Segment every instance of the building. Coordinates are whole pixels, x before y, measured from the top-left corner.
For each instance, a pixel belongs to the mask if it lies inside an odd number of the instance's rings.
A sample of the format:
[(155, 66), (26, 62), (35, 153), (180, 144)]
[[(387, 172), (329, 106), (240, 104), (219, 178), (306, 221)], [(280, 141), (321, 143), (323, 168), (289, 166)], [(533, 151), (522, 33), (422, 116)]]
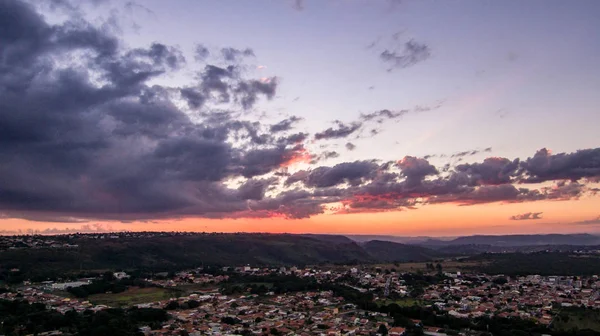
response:
[(89, 284), (89, 281), (73, 281), (75, 282), (55, 283), (51, 285), (51, 290), (65, 290), (68, 288), (74, 288)]

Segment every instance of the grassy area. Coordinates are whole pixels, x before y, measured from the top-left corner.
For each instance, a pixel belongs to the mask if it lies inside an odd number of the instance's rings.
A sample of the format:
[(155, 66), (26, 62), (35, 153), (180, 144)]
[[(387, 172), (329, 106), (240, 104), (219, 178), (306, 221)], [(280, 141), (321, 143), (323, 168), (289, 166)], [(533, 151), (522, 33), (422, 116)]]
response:
[[(371, 265), (374, 268), (378, 267), (384, 270), (387, 269), (394, 269), (398, 272), (415, 272), (419, 270), (425, 272), (427, 271), (426, 262), (421, 262), (417, 263), (391, 263)], [(443, 271), (448, 272), (466, 271), (474, 267), (480, 266), (486, 263), (485, 261), (463, 261), (449, 260), (439, 261), (442, 266)], [(430, 262), (436, 265), (438, 262)]]
[(378, 306), (388, 305), (394, 303), (402, 307), (410, 307), (415, 305), (419, 305), (419, 306), (423, 305), (423, 301), (408, 297), (404, 298), (403, 298), (395, 300), (385, 299), (387, 300), (381, 300), (377, 301)]
[(180, 292), (175, 290), (153, 287), (141, 288), (133, 287), (124, 292), (112, 294), (97, 294), (89, 296), (88, 300), (94, 304), (100, 304), (115, 307), (124, 307), (139, 304), (160, 301), (179, 296)]
[(318, 266), (323, 269), (335, 271), (344, 271), (350, 269), (351, 267), (355, 267), (363, 271), (373, 271), (378, 268), (382, 270), (396, 270), (396, 272), (414, 272), (421, 271), (425, 273), (432, 272), (427, 270), (426, 265), (427, 263), (431, 263), (435, 264), (440, 263), (444, 272), (455, 272), (460, 271), (465, 273), (482, 266), (490, 265), (491, 261), (485, 260), (466, 260), (460, 261), (448, 259), (448, 260), (433, 261), (427, 262), (416, 262), (394, 263), (366, 264), (359, 266), (335, 265)]
[(178, 291), (180, 291), (183, 295), (187, 295), (195, 293), (202, 293), (209, 292), (218, 291), (219, 287), (217, 284), (203, 284), (188, 283), (184, 284), (181, 284), (173, 288)]
[(588, 329), (600, 332), (600, 311), (588, 309), (581, 309), (568, 309), (562, 311), (553, 321), (553, 328), (560, 331), (579, 330)]

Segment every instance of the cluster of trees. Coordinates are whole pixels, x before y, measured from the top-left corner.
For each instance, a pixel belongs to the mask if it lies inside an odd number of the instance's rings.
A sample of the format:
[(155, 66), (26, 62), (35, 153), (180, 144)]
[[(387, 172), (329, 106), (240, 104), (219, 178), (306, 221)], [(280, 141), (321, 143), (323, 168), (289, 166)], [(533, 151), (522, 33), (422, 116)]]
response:
[[(553, 328), (557, 335), (563, 336), (564, 335), (571, 335), (576, 331), (582, 335), (589, 336), (595, 335), (596, 336), (600, 335), (600, 310), (580, 307), (570, 307), (568, 308), (562, 308), (559, 314), (553, 319)], [(588, 328), (595, 327), (597, 331), (588, 329), (586, 330), (577, 330), (581, 326), (585, 326)]]
[(249, 291), (252, 294), (264, 294), (271, 291), (277, 294), (302, 291), (317, 290), (322, 287), (314, 278), (300, 277), (293, 275), (288, 275), (273, 273), (265, 276), (245, 275), (237, 273), (230, 275), (228, 281), (222, 283), (221, 288), (221, 293), (228, 295), (245, 293)]
[(148, 283), (141, 279), (133, 277), (121, 279), (119, 280), (115, 279), (112, 272), (107, 272), (99, 279), (95, 280), (90, 284), (77, 287), (70, 287), (66, 290), (76, 297), (81, 298), (88, 297), (89, 295), (107, 293), (120, 293), (125, 291), (132, 286), (143, 288), (149, 285)]
[(437, 271), (438, 273), (442, 273), (443, 269), (442, 265), (439, 263), (435, 264), (435, 265), (432, 263), (426, 263), (426, 270), (429, 271)]
[(535, 253), (487, 253), (471, 257), (469, 260), (484, 261), (492, 261), (487, 263), (482, 263), (480, 266), (472, 267), (477, 271), (490, 274), (504, 274), (512, 276), (536, 274), (543, 275), (571, 275), (575, 276), (600, 274), (600, 258), (596, 256), (577, 256), (567, 252), (537, 252)]
[[(444, 332), (450, 335), (454, 333), (458, 330), (467, 329), (479, 331), (484, 335), (505, 336), (538, 336), (544, 334), (550, 334), (554, 336), (600, 336), (600, 332), (587, 329), (581, 329), (573, 328), (566, 330), (556, 330), (556, 328), (551, 329), (543, 325), (538, 324), (535, 320), (517, 318), (483, 317), (472, 319), (464, 319), (456, 318), (442, 312), (435, 308), (430, 308), (417, 306), (403, 307), (393, 303), (379, 307), (378, 310), (388, 314), (394, 319), (394, 325), (409, 328), (414, 331), (415, 324), (412, 319), (419, 319), (423, 325), (438, 326), (444, 329)], [(583, 309), (584, 312), (590, 313), (590, 309)], [(593, 315), (599, 312), (592, 312)]]
[(148, 325), (155, 329), (160, 327), (161, 323), (169, 319), (168, 315), (163, 309), (141, 308), (132, 308), (127, 310), (119, 309), (108, 309), (96, 312), (90, 311), (79, 313), (73, 310), (62, 314), (56, 311), (47, 309), (45, 305), (36, 303), (32, 304), (24, 300), (9, 301), (0, 299), (0, 334), (7, 335), (18, 335), (37, 334), (47, 331), (59, 330), (65, 333), (95, 336), (134, 336), (143, 335), (139, 330), (139, 326)]
[(181, 304), (177, 301), (173, 300), (168, 303), (164, 308), (166, 310), (188, 309), (192, 309), (196, 308), (200, 306), (199, 302), (195, 300), (189, 300), (182, 303)]

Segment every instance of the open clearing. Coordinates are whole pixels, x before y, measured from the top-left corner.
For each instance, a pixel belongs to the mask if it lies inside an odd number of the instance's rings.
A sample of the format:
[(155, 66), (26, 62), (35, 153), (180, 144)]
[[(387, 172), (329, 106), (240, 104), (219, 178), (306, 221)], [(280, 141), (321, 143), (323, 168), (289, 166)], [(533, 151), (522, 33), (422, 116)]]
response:
[(579, 309), (567, 309), (569, 310), (564, 310), (554, 319), (553, 326), (555, 330), (565, 331), (574, 330), (580, 330), (589, 329), (600, 333), (600, 311)]
[(145, 303), (155, 302), (172, 298), (177, 297), (180, 292), (178, 291), (163, 288), (151, 287), (141, 288), (133, 287), (125, 291), (126, 292), (111, 294), (97, 294), (89, 296), (88, 299), (91, 303), (106, 305), (113, 307), (123, 307)]
[(489, 264), (489, 261), (472, 261), (443, 260), (439, 261), (419, 262), (370, 264), (359, 266), (338, 266), (338, 265), (326, 267), (326, 268), (339, 271), (343, 269), (349, 269), (353, 267), (356, 267), (363, 270), (373, 271), (378, 268), (382, 270), (394, 270), (397, 272), (413, 272), (422, 271), (425, 273), (432, 272), (427, 270), (426, 264), (431, 262), (434, 266), (440, 263), (444, 272), (455, 272), (460, 271), (464, 272), (471, 271), (476, 268)]
[(422, 306), (424, 303), (423, 301), (414, 299), (415, 298), (405, 297), (407, 298), (403, 298), (395, 300), (386, 299), (384, 300), (379, 300), (375, 302), (380, 306), (387, 305), (395, 303), (401, 307), (410, 307), (416, 305)]

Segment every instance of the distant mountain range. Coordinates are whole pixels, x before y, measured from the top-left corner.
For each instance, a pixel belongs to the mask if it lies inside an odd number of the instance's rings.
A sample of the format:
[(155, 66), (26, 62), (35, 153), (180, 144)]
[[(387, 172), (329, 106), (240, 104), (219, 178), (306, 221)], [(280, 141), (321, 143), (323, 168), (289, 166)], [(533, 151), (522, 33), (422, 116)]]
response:
[(375, 240), (392, 242), (404, 244), (408, 244), (417, 245), (432, 239), (443, 241), (449, 241), (455, 239), (456, 237), (435, 238), (426, 236), (421, 236), (409, 237), (401, 236), (379, 235), (347, 235), (345, 236), (358, 243), (362, 243)]
[(360, 244), (375, 239), (382, 241), (401, 243), (416, 246), (424, 247), (448, 254), (475, 254), (487, 252), (528, 251), (537, 251), (547, 249), (572, 249), (577, 246), (593, 246), (600, 245), (600, 236), (589, 234), (536, 234), (532, 235), (477, 235), (452, 238), (412, 237), (384, 236), (371, 236), (351, 235), (346, 236)]
[(436, 238), (423, 236), (417, 237), (389, 236), (381, 235), (377, 236), (371, 235), (345, 235), (350, 239), (359, 243), (374, 240), (386, 241), (413, 245), (430, 246), (477, 245), (506, 246), (556, 245), (596, 245), (600, 244), (600, 235), (584, 234), (543, 234), (521, 235), (479, 235), (455, 237)]

